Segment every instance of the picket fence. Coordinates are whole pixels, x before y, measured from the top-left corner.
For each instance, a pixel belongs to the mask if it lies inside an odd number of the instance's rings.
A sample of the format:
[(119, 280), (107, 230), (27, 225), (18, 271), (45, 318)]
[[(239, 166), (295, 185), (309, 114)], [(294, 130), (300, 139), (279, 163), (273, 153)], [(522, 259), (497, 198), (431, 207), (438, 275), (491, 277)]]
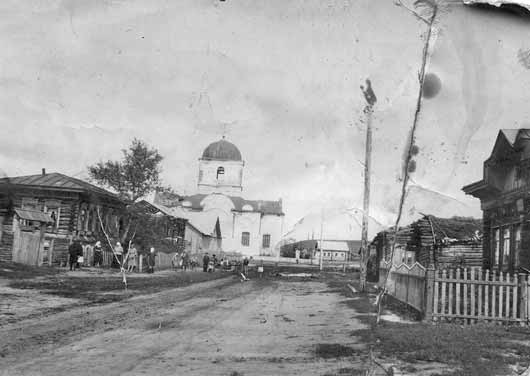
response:
[(452, 268), (443, 269), (425, 268), (417, 263), (409, 266), (404, 264), (396, 265), (382, 261), (380, 265), (380, 273), (379, 284), (381, 288), (386, 283), (388, 294), (412, 307), (423, 314), (425, 320), (437, 322), (457, 322), (471, 324), (478, 322), (493, 322), (516, 323), (523, 325), (530, 324), (529, 318), (530, 308), (530, 279), (528, 274), (520, 273), (513, 274), (487, 270), (479, 268)]

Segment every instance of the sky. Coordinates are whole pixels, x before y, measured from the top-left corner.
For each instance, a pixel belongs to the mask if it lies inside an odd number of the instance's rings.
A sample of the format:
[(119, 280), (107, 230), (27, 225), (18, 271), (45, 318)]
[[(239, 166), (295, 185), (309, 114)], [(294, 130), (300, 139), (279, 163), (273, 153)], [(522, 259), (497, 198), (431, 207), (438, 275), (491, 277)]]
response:
[[(239, 147), (245, 162), (243, 197), (253, 199), (283, 200), (287, 228), (298, 239), (320, 231), (323, 217), (325, 237), (360, 238), (365, 132), (364, 98), (359, 87), (369, 77), (378, 99), (374, 112), (370, 235), (395, 221), (401, 188), (403, 156), (407, 147), (418, 94), (418, 75), (427, 26), (392, 0), (223, 0), (118, 0), (6, 1), (0, 2), (0, 169), (11, 176), (41, 173), (41, 167), (85, 179), (87, 165), (119, 157), (135, 136), (158, 148), (164, 158), (162, 180), (182, 194), (196, 193), (199, 157), (208, 144), (224, 136)], [(437, 76), (442, 87), (435, 96), (423, 100), (415, 142), (419, 149), (405, 207), (404, 224), (421, 214), (481, 216), (479, 201), (462, 193), (461, 187), (482, 178), (482, 162), (489, 156), (499, 129), (529, 127), (530, 59), (524, 60), (530, 46), (528, 20), (498, 10), (476, 9), (454, 0), (441, 3), (426, 71)]]

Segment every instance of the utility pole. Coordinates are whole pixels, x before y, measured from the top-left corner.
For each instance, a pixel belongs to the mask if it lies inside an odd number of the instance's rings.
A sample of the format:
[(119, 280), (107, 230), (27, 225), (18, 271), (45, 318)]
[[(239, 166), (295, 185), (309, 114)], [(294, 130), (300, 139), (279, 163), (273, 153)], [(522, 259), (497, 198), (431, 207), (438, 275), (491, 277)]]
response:
[(323, 269), (323, 244), (322, 246), (323, 240), (323, 234), (324, 216), (324, 211), (322, 208), (321, 217), (321, 222), (320, 241), (319, 247), (320, 251), (320, 255), (319, 266), (320, 271), (324, 270)]
[(366, 89), (362, 84), (360, 87), (363, 93), (367, 103), (364, 109), (364, 113), (366, 114), (366, 149), (365, 154), (364, 177), (363, 209), (362, 226), (361, 250), (360, 265), (360, 289), (364, 292), (366, 288), (367, 270), (367, 264), (369, 255), (368, 242), (368, 225), (369, 217), (370, 195), (371, 156), (372, 146), (372, 119), (373, 107), (375, 104), (377, 99), (371, 87), (371, 83), (368, 78), (366, 81)]

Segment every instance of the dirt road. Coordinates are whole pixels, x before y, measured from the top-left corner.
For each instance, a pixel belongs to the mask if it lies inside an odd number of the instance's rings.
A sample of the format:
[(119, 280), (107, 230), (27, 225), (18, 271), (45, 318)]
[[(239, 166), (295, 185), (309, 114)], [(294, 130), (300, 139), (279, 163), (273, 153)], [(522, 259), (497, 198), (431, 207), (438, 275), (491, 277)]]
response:
[[(281, 280), (267, 280), (243, 282), (230, 277), (104, 305), (80, 308), (13, 323), (0, 328), (0, 375), (275, 375), (296, 375), (359, 374), (366, 351), (351, 335), (352, 331), (364, 327), (355, 317), (355, 311), (343, 304), (346, 298), (323, 282), (316, 280), (300, 282)], [(336, 354), (347, 355), (337, 359)]]

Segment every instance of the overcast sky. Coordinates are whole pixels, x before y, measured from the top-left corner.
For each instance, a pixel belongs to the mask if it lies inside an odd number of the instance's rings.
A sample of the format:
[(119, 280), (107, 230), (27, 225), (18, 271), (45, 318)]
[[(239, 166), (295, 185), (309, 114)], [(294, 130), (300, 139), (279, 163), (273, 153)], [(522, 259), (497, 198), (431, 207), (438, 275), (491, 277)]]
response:
[[(0, 168), (9, 175), (39, 174), (41, 168), (85, 178), (86, 166), (101, 160), (116, 159), (134, 136), (145, 140), (163, 153), (163, 180), (181, 193), (195, 193), (199, 159), (205, 146), (223, 136), (238, 146), (246, 163), (243, 196), (250, 199), (283, 199), (288, 227), (307, 214), (314, 220), (301, 234), (315, 226), (317, 214), (323, 206), (335, 217), (344, 209), (362, 206), (364, 144), (363, 101), (359, 86), (369, 76), (378, 97), (374, 118), (372, 199), (374, 220), (386, 226), (394, 221), (400, 190), (401, 163), (415, 108), (425, 25), (391, 0), (269, 0), (195, 0), (185, 1), (123, 0), (5, 1), (0, 2), (0, 88)], [(459, 4), (443, 8), (427, 72), (437, 74), (443, 87), (435, 97), (424, 101), (417, 137), (420, 152), (406, 208), (406, 221), (423, 212), (439, 215), (480, 215), (480, 202), (461, 193), (461, 187), (482, 178), (482, 161), (488, 157), (499, 128), (529, 127), (530, 62), (520, 58), (530, 47), (530, 27), (523, 19), (500, 12), (472, 9)], [(344, 225), (354, 235), (360, 232), (351, 217)]]

